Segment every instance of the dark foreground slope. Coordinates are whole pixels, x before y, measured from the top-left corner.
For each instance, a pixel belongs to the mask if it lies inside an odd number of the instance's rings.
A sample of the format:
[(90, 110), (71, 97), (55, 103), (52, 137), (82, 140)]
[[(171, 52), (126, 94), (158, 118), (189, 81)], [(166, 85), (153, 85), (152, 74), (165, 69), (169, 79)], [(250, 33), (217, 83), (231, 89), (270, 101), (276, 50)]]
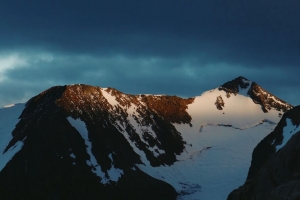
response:
[[(281, 120), (273, 132), (271, 133), (259, 143), (253, 152), (252, 161), (247, 180), (245, 184), (231, 193), (228, 198), (230, 200), (265, 200), (269, 199), (271, 200), (300, 199), (300, 131), (299, 127), (300, 123), (300, 106), (297, 106), (283, 115)], [(287, 143), (284, 142), (290, 137)]]
[[(187, 100), (173, 97), (166, 97), (160, 100), (154, 100), (147, 96), (141, 97), (143, 105), (137, 100), (138, 96), (125, 95), (113, 89), (106, 89), (110, 93), (119, 96), (119, 101), (123, 103), (124, 107), (113, 107), (103, 96), (101, 88), (84, 85), (75, 85), (70, 86), (54, 87), (31, 99), (27, 104), (16, 127), (12, 133), (13, 137), (6, 149), (8, 150), (14, 147), (18, 141), (23, 141), (23, 147), (4, 168), (0, 173), (0, 199), (175, 199), (177, 194), (173, 187), (162, 181), (155, 179), (141, 171), (134, 165), (141, 164), (140, 158), (134, 151), (114, 123), (117, 119), (126, 124), (125, 112), (124, 108), (129, 101), (140, 108), (139, 112), (144, 115), (145, 123), (154, 124), (157, 136), (152, 142), (159, 144), (161, 149), (165, 151), (164, 155), (156, 157), (150, 152), (145, 144), (136, 137), (135, 129), (129, 126), (125, 129), (131, 133), (131, 140), (140, 144), (140, 149), (144, 151), (152, 165), (159, 165), (170, 164), (175, 161), (175, 154), (182, 152), (184, 143), (180, 135), (169, 121), (178, 121), (184, 123), (188, 123), (190, 119), (188, 114), (184, 112), (186, 104), (193, 100)], [(86, 125), (88, 132), (88, 138), (92, 145), (91, 151), (108, 181), (104, 183), (103, 178), (99, 177), (95, 171), (96, 166), (87, 164), (91, 159), (87, 151), (87, 146), (81, 135), (68, 121), (68, 117), (82, 120)], [(177, 117), (172, 117), (172, 109), (162, 114), (159, 109), (166, 102), (170, 104), (176, 104), (177, 108), (184, 107)], [(121, 176), (117, 182), (109, 179), (109, 169), (117, 169), (121, 172)], [(147, 106), (155, 101), (161, 101), (155, 107)]]

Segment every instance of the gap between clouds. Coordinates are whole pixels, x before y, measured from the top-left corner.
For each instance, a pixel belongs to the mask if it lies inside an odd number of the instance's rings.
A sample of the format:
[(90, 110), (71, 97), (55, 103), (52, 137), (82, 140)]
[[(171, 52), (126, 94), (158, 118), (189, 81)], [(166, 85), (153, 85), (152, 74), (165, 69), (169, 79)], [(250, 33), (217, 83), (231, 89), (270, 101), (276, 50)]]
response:
[[(272, 80), (274, 85), (265, 81), (263, 74), (269, 74), (271, 70), (275, 73), (289, 75), (290, 72), (285, 71), (280, 68), (273, 69), (270, 66), (263, 69), (251, 68), (249, 66), (235, 65), (219, 62), (209, 61), (204, 61), (196, 57), (165, 58), (140, 56), (138, 57), (119, 55), (108, 56), (104, 57), (98, 56), (55, 53), (44, 51), (30, 51), (26, 52), (20, 52), (4, 53), (0, 54), (0, 108), (6, 104), (22, 102), (26, 101), (41, 92), (55, 85), (64, 85), (78, 83), (86, 84), (103, 87), (113, 87), (125, 93), (138, 94), (146, 93), (176, 95), (186, 97), (196, 96), (207, 90), (217, 87), (225, 82), (242, 75), (256, 82), (266, 89), (281, 98), (289, 102), (288, 97), (297, 98), (290, 94), (284, 94), (281, 88), (279, 93), (274, 92), (276, 87), (276, 80)], [(291, 83), (282, 78), (285, 82), (280, 87), (289, 87)], [(265, 84), (271, 88), (264, 87)], [(289, 90), (293, 91), (292, 86)]]

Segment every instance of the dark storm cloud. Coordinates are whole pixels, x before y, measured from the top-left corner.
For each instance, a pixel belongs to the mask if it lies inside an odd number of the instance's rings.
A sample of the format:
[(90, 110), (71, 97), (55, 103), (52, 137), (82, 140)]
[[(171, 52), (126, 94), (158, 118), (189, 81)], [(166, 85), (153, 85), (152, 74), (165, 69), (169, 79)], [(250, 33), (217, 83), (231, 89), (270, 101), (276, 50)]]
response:
[(177, 1), (114, 1), (8, 1), (1, 4), (1, 43), (9, 47), (21, 44), (26, 45), (46, 45), (57, 50), (109, 54), (119, 53), (132, 55), (147, 54), (165, 56), (175, 56), (193, 53), (197, 55), (205, 52), (215, 59), (224, 59), (229, 62), (250, 62), (254, 63), (265, 62), (274, 64), (279, 63), (294, 65), (300, 61), (298, 57), (300, 42), (299, 38), (300, 25), (300, 15), (298, 11), (300, 4), (296, 1), (275, 1), (271, 0), (263, 1), (240, 1), (235, 0), (225, 1), (218, 0), (206, 1), (185, 0)]
[(267, 0), (256, 0), (252, 1), (236, 0), (225, 1), (219, 0), (204, 1), (196, 0), (187, 0), (143, 1), (133, 0), (123, 1), (119, 0), (103, 1), (78, 1), (12, 0), (2, 2), (0, 8), (0, 59), (12, 55), (17, 55), (14, 60), (22, 60), (26, 63), (10, 65), (0, 70), (0, 88), (1, 98), (15, 95), (9, 88), (21, 91), (17, 99), (25, 99), (51, 86), (75, 83), (84, 83), (108, 87), (114, 87), (128, 93), (163, 93), (190, 96), (198, 95), (205, 90), (210, 89), (236, 77), (242, 75), (260, 84), (269, 91), (282, 98), (286, 96), (291, 103), (297, 104), (299, 97), (299, 93), (292, 95), (286, 91), (300, 91), (297, 75), (300, 71), (299, 65), (300, 59), (300, 15), (298, 11), (300, 3), (294, 0), (281, 1)]

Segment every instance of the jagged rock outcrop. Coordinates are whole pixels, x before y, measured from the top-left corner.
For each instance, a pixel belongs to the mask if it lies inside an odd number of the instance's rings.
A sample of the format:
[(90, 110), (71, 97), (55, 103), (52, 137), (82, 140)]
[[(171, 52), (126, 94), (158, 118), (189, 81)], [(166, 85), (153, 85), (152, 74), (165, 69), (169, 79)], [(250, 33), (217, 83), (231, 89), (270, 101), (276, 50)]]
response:
[(228, 200), (273, 200), (296, 199), (300, 199), (300, 141), (300, 105), (285, 113), (274, 131), (262, 140), (253, 151), (252, 160), (247, 179), (244, 185), (234, 191), (228, 196)]
[(217, 96), (215, 104), (218, 110), (222, 110), (225, 105), (224, 100), (223, 102), (222, 96)]

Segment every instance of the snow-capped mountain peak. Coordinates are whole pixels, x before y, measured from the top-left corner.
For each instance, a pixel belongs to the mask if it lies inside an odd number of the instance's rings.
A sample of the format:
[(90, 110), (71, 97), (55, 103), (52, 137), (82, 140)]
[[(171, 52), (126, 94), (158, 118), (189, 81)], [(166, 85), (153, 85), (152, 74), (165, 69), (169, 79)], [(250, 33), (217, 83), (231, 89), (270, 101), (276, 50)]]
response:
[(250, 96), (254, 103), (259, 104), (260, 104), (262, 109), (264, 112), (268, 112), (272, 109), (275, 109), (279, 111), (285, 112), (293, 107), (293, 106), (273, 95), (264, 89), (255, 82), (253, 82), (241, 76), (237, 78), (232, 80), (225, 83), (219, 87), (219, 90), (222, 90), (226, 92), (226, 97), (228, 98), (232, 95), (236, 95), (238, 94), (246, 96)]

